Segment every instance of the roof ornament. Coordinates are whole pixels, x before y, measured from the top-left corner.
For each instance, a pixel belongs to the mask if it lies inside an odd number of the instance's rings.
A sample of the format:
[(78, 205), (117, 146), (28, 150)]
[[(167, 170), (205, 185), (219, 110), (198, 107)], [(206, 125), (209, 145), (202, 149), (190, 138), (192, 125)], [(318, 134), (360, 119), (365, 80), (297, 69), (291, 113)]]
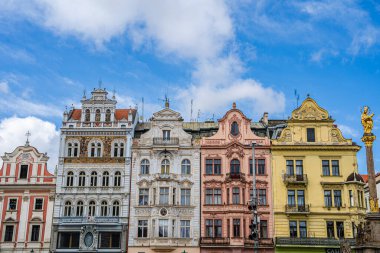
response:
[(116, 91), (114, 87), (113, 92), (113, 94), (112, 99), (115, 100), (116, 98)]
[(233, 102), (232, 107), (234, 109), (236, 109), (236, 102)]
[(30, 131), (28, 130), (26, 134), (25, 134), (27, 138), (25, 145), (26, 147), (30, 146), (29, 139), (29, 138), (31, 135)]
[(86, 99), (86, 89), (84, 89), (83, 92), (83, 99)]

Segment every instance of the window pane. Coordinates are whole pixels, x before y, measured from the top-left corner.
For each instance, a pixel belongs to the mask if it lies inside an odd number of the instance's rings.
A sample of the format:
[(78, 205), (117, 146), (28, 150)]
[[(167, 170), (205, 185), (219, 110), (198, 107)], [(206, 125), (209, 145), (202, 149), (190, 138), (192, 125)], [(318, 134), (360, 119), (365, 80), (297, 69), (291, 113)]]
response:
[(332, 167), (332, 175), (334, 176), (338, 176), (340, 175), (339, 166), (339, 160), (333, 160), (331, 161)]
[(265, 159), (258, 159), (258, 165), (257, 174), (260, 175), (264, 175), (265, 173)]
[(214, 159), (214, 174), (221, 174), (221, 159)]
[(294, 164), (293, 160), (287, 160), (286, 163), (286, 171), (287, 175), (294, 175)]
[(330, 176), (330, 171), (329, 160), (322, 160), (322, 168), (323, 176)]

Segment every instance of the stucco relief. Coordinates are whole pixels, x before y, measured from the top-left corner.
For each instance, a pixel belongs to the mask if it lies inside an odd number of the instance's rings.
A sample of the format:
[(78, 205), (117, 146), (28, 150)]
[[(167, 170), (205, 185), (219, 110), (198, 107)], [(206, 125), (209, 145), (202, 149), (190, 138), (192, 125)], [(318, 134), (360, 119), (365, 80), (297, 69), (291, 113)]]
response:
[(239, 157), (243, 158), (244, 156), (244, 150), (238, 143), (234, 143), (228, 147), (226, 151), (226, 157), (231, 158), (233, 154), (237, 154)]
[(329, 116), (327, 111), (322, 108), (318, 106), (314, 100), (310, 98), (307, 98), (299, 108), (293, 111), (292, 115), (292, 119), (303, 120), (324, 120), (328, 119)]

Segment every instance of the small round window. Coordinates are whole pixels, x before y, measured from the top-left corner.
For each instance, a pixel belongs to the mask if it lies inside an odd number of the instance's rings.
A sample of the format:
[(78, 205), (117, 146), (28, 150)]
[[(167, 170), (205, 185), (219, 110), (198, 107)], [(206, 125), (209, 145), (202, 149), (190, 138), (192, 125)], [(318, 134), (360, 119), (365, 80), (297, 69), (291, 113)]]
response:
[(234, 121), (231, 126), (231, 133), (233, 136), (237, 136), (239, 133), (239, 127), (237, 122), (235, 121)]

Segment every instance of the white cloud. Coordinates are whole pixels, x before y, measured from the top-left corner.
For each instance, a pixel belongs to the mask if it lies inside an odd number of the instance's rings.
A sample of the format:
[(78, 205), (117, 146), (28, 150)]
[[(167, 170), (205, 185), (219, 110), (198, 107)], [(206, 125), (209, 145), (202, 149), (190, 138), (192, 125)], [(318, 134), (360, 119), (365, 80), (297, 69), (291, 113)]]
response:
[(0, 83), (0, 93), (7, 94), (9, 91), (9, 87), (7, 82), (3, 81), (1, 82)]
[(324, 60), (327, 56), (337, 56), (338, 54), (338, 52), (337, 51), (324, 48), (321, 49), (311, 54), (310, 60), (313, 62), (318, 63), (319, 63)]
[(0, 121), (0, 154), (2, 155), (6, 152), (12, 152), (17, 147), (25, 144), (26, 138), (25, 134), (28, 130), (32, 134), (29, 139), (31, 145), (37, 148), (39, 152), (44, 153), (46, 152), (50, 158), (48, 164), (49, 171), (53, 172), (58, 160), (59, 137), (59, 133), (53, 123), (34, 117), (21, 118), (14, 116), (15, 117), (6, 118)]
[(349, 138), (355, 138), (359, 137), (359, 132), (355, 129), (349, 126), (345, 125), (338, 125), (338, 127), (342, 132), (344, 137)]

